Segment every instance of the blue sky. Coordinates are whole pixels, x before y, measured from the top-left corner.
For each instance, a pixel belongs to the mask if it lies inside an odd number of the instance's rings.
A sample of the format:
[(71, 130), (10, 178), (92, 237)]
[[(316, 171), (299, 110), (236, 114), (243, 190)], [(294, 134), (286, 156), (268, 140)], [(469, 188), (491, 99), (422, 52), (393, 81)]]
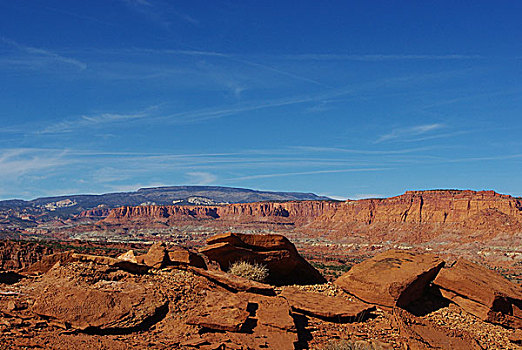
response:
[(314, 192), (339, 198), (397, 195), (407, 190), (440, 188), (489, 189), (522, 197), (522, 40), (522, 1), (300, 1), (213, 1), (119, 0), (106, 1), (0, 0), (0, 198), (32, 198), (57, 194), (100, 193), (161, 185), (206, 184), (273, 190)]

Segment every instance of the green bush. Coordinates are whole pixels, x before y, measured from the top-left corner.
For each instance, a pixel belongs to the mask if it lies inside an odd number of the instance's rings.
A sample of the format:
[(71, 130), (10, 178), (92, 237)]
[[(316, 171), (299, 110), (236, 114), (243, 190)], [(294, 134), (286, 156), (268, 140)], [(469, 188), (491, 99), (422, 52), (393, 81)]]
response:
[(256, 263), (246, 262), (248, 261), (237, 261), (230, 265), (228, 273), (251, 280), (259, 282), (263, 282), (267, 279), (269, 272), (268, 268), (264, 265)]

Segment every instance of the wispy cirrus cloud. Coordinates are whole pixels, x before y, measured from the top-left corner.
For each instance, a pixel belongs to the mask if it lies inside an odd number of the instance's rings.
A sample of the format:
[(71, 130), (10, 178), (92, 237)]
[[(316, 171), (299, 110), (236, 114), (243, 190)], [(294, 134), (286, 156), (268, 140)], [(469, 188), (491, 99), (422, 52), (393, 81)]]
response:
[(336, 147), (329, 147), (307, 146), (293, 146), (292, 148), (299, 150), (314, 152), (342, 153), (352, 154), (367, 155), (397, 155), (402, 154), (413, 153), (435, 149), (435, 147), (421, 147), (411, 148), (396, 150), (372, 150), (356, 149), (352, 149)]
[(150, 21), (161, 26), (165, 29), (170, 29), (172, 23), (170, 18), (177, 18), (177, 19), (192, 25), (199, 25), (200, 21), (186, 13), (180, 11), (172, 7), (172, 6), (169, 2), (165, 2), (158, 0), (122, 0), (128, 7), (140, 14)]
[(283, 55), (284, 58), (295, 60), (311, 60), (342, 61), (344, 60), (349, 61), (359, 61), (372, 62), (391, 61), (414, 60), (470, 60), (483, 59), (484, 57), (480, 55), (450, 54), (432, 55), (434, 54), (322, 54), (308, 53), (310, 54), (305, 54)]
[(150, 117), (154, 111), (159, 107), (157, 106), (151, 106), (143, 110), (135, 113), (124, 114), (118, 113), (103, 113), (91, 115), (85, 115), (75, 118), (63, 120), (47, 126), (33, 133), (41, 135), (48, 134), (55, 134), (72, 132), (76, 130), (92, 127), (98, 127), (117, 122), (138, 120)]
[(55, 63), (71, 65), (81, 70), (85, 70), (87, 68), (87, 64), (77, 59), (61, 55), (51, 50), (40, 48), (24, 45), (12, 40), (0, 36), (0, 42), (17, 49), (19, 53), (25, 54), (22, 56), (17, 55), (10, 57), (5, 57), (0, 60), (0, 64), (16, 66), (29, 66), (35, 68), (41, 66)]
[(208, 172), (189, 172), (185, 174), (188, 180), (187, 183), (191, 184), (202, 185), (207, 185), (215, 183), (217, 180), (217, 176)]
[(278, 173), (266, 174), (259, 174), (237, 177), (226, 180), (224, 181), (239, 181), (265, 178), (284, 177), (294, 176), (309, 175), (325, 174), (336, 173), (363, 172), (367, 172), (382, 171), (388, 170), (392, 168), (380, 167), (382, 168), (361, 168), (339, 169), (331, 169), (311, 171), (295, 172)]
[(45, 170), (51, 170), (70, 163), (70, 160), (67, 160), (63, 151), (41, 149), (19, 148), (18, 148), (0, 150), (0, 176), (4, 179), (15, 179), (20, 176), (31, 173), (39, 173)]
[(408, 138), (414, 136), (424, 135), (425, 134), (445, 127), (445, 125), (440, 123), (434, 123), (430, 124), (418, 125), (415, 126), (396, 128), (390, 132), (379, 137), (374, 143), (379, 143), (387, 141), (397, 140), (400, 141)]

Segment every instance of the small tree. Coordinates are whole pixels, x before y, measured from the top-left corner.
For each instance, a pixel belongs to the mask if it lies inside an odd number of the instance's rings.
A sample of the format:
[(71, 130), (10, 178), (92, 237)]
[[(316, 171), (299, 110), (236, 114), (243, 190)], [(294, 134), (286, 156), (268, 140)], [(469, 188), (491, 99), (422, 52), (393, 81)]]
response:
[(232, 263), (229, 268), (228, 273), (251, 280), (259, 282), (264, 282), (267, 278), (269, 274), (268, 268), (264, 265), (253, 262), (253, 263), (246, 261), (237, 261)]

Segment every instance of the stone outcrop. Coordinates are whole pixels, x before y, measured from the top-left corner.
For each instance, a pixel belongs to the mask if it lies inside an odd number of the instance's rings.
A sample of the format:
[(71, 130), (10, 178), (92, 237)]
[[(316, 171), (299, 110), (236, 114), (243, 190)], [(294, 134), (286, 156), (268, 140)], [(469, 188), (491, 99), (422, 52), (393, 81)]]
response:
[(15, 270), (24, 268), (42, 259), (43, 256), (51, 254), (55, 251), (47, 246), (36, 243), (4, 240), (5, 241), (0, 241), (0, 270)]
[(110, 209), (105, 207), (97, 207), (95, 208), (83, 211), (76, 216), (78, 218), (101, 219), (104, 218), (108, 216), (110, 212)]
[(494, 323), (500, 324), (506, 327), (517, 328), (522, 328), (522, 287), (518, 286), (504, 278), (498, 273), (464, 259), (460, 259), (451, 267), (442, 269), (434, 281), (434, 284), (439, 287), (442, 295), (446, 298), (457, 304), (465, 310), (483, 320)]
[(146, 254), (136, 257), (137, 263), (148, 265), (146, 266), (152, 267), (157, 269), (165, 267), (170, 264), (169, 255), (165, 243), (161, 242), (156, 242), (151, 246)]
[[(117, 258), (68, 252), (52, 255), (30, 270), (40, 275), (2, 284), (0, 290), (0, 343), (2, 348), (103, 349), (179, 348), (184, 349), (292, 349), (323, 348), (331, 341), (340, 340), (338, 344), (375, 349), (512, 349), (521, 339), (519, 332), (498, 325), (484, 323), (464, 311), (468, 305), (458, 300), (424, 316), (415, 316), (400, 307), (378, 309), (344, 293), (332, 285), (298, 287), (288, 286), (279, 288), (228, 274), (222, 271), (207, 270), (179, 262), (158, 270), (134, 262), (135, 256), (131, 250)], [(440, 268), (440, 260), (432, 255), (417, 255), (400, 251), (391, 251), (354, 267), (358, 277), (351, 285), (356, 292), (369, 300), (368, 294), (358, 293), (362, 286), (381, 294), (383, 300), (374, 303), (403, 306), (416, 299), (431, 276), (432, 270)], [(450, 292), (478, 303), (494, 299), (486, 316), (494, 315), (492, 322), (507, 320), (512, 328), (520, 310), (516, 308), (519, 288), (474, 266), (464, 266), (459, 262), (439, 273), (438, 287), (443, 293)], [(267, 252), (296, 249), (291, 243), (277, 235), (249, 236), (226, 234), (209, 239), (211, 245), (230, 244), (237, 247), (265, 247)], [(426, 293), (417, 303), (439, 301), (435, 294)], [(159, 244), (150, 250), (165, 253), (165, 247)], [(130, 267), (145, 269), (143, 274), (133, 273)], [(0, 283), (4, 282), (3, 271), (0, 275)], [(508, 298), (512, 304), (504, 304)]]
[(222, 221), (249, 222), (281, 224), (308, 223), (312, 219), (321, 216), (326, 212), (336, 208), (339, 203), (326, 201), (291, 201), (287, 202), (267, 202), (247, 203), (213, 206), (180, 206), (176, 205), (168, 206), (128, 206), (112, 209), (107, 217), (99, 223), (104, 224), (146, 223), (161, 222), (168, 224), (173, 224), (179, 221)]
[(353, 266), (349, 271), (337, 279), (335, 283), (348, 293), (368, 303), (390, 307), (398, 306), (405, 307), (422, 296), (426, 288), (435, 277), (444, 264), (443, 260), (432, 254), (415, 254), (410, 252), (395, 250), (390, 250)]
[(118, 256), (117, 259), (125, 261), (129, 261), (133, 263), (138, 263), (136, 256), (133, 250), (130, 250)]
[(206, 255), (209, 259), (218, 262), (222, 270), (227, 270), (232, 263), (239, 261), (245, 261), (254, 262), (265, 265), (269, 269), (268, 283), (279, 285), (298, 284), (307, 284), (324, 283), (325, 279), (318, 271), (299, 255), (294, 245), (285, 236), (273, 234), (267, 235), (228, 233), (215, 236), (207, 240), (208, 245), (199, 251)]
[(275, 295), (274, 289), (272, 286), (262, 283), (231, 275), (222, 271), (214, 270), (207, 270), (191, 266), (189, 266), (188, 270), (198, 275), (202, 276), (219, 285), (235, 292), (248, 292), (266, 295)]
[(67, 252), (57, 253), (46, 256), (39, 261), (21, 271), (21, 273), (28, 275), (41, 274), (47, 273), (52, 268), (58, 264), (62, 265), (74, 262), (91, 262), (96, 264), (109, 266), (118, 269), (133, 273), (140, 274), (148, 272), (149, 267), (131, 261), (108, 257), (85, 254), (78, 254), (68, 250)]
[(145, 323), (166, 308), (168, 302), (162, 295), (152, 288), (148, 288), (127, 282), (115, 284), (106, 284), (97, 288), (89, 286), (61, 285), (43, 291), (32, 308), (35, 313), (58, 321), (65, 327), (71, 327), (78, 330), (107, 331), (119, 331), (136, 328)]
[(294, 311), (298, 311), (311, 316), (336, 321), (363, 321), (367, 314), (376, 308), (373, 306), (357, 300), (350, 301), (342, 297), (331, 297), (312, 292), (302, 291), (294, 287), (284, 287), (280, 295), (288, 301)]
[(490, 191), (430, 190), (432, 191), (409, 191), (402, 195), (390, 198), (376, 199), (350, 200), (345, 202), (321, 201), (262, 202), (211, 206), (152, 206), (124, 207), (113, 209), (99, 225), (152, 226), (160, 224), (173, 226), (191, 223), (215, 228), (271, 225), (310, 232), (322, 232), (326, 230), (332, 235), (345, 235), (349, 232), (366, 236), (372, 241), (379, 241), (383, 239), (416, 242), (425, 242), (448, 231), (464, 234), (474, 234), (473, 241), (487, 239), (502, 233), (512, 234), (522, 231), (522, 200)]
[(426, 350), (433, 349), (438, 349), (451, 350), (456, 349), (479, 350), (483, 349), (475, 340), (467, 334), (455, 332), (448, 332), (440, 328), (427, 320), (415, 316), (401, 309), (397, 308), (393, 310), (394, 324), (398, 329), (401, 336), (407, 339), (408, 349)]
[(250, 314), (247, 310), (248, 300), (239, 297), (235, 294), (229, 293), (224, 293), (216, 291), (207, 291), (204, 301), (204, 305), (201, 312), (190, 318), (186, 323), (196, 325), (215, 330), (224, 331), (239, 332), (244, 325)]
[(173, 248), (175, 249), (169, 248), (168, 253), (169, 259), (171, 264), (175, 265), (192, 266), (205, 269), (207, 267), (204, 259), (198, 254), (187, 249), (184, 249), (180, 247)]

